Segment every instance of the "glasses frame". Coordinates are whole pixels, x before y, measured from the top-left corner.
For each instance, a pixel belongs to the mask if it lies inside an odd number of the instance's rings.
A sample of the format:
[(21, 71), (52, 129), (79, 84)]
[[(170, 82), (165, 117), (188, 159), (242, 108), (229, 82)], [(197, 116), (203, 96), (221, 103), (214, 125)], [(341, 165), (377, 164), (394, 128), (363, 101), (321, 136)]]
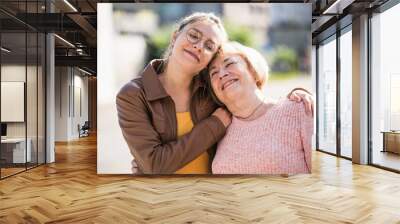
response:
[[(186, 38), (189, 43), (194, 44), (198, 44), (203, 38), (203, 33), (200, 31), (194, 28), (191, 28), (186, 31)], [(206, 40), (203, 45), (202, 48), (206, 51), (213, 54), (217, 53), (219, 48), (215, 42), (211, 40)], [(212, 50), (208, 49), (205, 47), (208, 42), (210, 42), (213, 44), (213, 48)], [(192, 36), (191, 38), (190, 36), (195, 33), (192, 32), (195, 32), (198, 36), (198, 40), (193, 40)]]

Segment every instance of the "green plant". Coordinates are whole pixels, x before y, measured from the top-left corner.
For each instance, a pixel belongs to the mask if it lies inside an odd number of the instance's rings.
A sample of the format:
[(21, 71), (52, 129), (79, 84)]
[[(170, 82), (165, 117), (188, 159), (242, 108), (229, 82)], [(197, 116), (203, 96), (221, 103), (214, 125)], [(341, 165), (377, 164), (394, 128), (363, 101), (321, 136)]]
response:
[(228, 34), (229, 38), (231, 41), (235, 41), (247, 46), (251, 47), (255, 47), (255, 43), (254, 36), (252, 32), (248, 27), (241, 25), (237, 25), (233, 23), (228, 21), (224, 21), (224, 26)]
[(287, 46), (282, 46), (282, 45), (277, 47), (272, 55), (271, 65), (273, 70), (281, 72), (286, 72), (293, 71), (298, 69), (298, 57), (295, 51)]
[(169, 45), (173, 30), (173, 26), (166, 26), (161, 28), (151, 36), (149, 37), (147, 42), (148, 48), (148, 61), (152, 59), (161, 58), (162, 58), (163, 53), (167, 50), (168, 45)]

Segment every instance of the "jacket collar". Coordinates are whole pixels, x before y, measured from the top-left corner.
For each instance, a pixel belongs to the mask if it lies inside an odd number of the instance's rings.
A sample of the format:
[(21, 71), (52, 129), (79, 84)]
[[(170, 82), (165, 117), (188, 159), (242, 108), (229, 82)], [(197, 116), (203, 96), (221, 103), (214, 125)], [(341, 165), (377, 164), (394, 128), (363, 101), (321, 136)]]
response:
[[(156, 59), (150, 62), (145, 68), (143, 72), (143, 82), (144, 90), (146, 94), (146, 97), (149, 101), (161, 99), (169, 96), (168, 94), (159, 80), (157, 76), (158, 76), (160, 69), (159, 69), (165, 61), (166, 60)], [(192, 94), (196, 92), (200, 87), (204, 87), (206, 86), (205, 82), (201, 79), (200, 75), (196, 75), (192, 81)]]

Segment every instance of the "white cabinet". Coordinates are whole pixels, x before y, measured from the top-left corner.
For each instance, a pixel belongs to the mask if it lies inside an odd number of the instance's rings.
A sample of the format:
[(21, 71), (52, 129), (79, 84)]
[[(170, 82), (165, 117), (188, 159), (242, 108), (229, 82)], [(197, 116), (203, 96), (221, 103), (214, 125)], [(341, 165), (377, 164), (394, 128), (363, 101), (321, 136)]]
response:
[[(25, 143), (25, 138), (8, 138), (6, 139), (2, 139), (1, 141), (2, 147), (7, 147), (7, 148), (11, 147), (12, 149), (12, 163), (20, 163), (31, 162), (32, 158), (31, 159), (32, 155), (31, 150), (32, 142), (30, 138), (27, 138), (26, 142)], [(27, 143), (26, 152), (25, 149), (25, 144)]]

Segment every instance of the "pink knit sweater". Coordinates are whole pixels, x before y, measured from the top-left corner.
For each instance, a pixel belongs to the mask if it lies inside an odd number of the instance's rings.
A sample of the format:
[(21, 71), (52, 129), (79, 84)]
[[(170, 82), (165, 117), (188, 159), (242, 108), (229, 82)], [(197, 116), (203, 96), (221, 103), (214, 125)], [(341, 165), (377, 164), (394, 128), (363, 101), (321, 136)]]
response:
[(212, 172), (216, 174), (286, 174), (311, 173), (311, 144), (313, 129), (313, 117), (305, 115), (305, 109), (303, 103), (298, 103), (293, 101), (285, 100), (275, 104), (267, 110), (265, 114), (254, 120), (248, 121), (243, 120), (233, 117), (231, 125), (228, 127), (226, 135), (220, 142), (212, 166)]

